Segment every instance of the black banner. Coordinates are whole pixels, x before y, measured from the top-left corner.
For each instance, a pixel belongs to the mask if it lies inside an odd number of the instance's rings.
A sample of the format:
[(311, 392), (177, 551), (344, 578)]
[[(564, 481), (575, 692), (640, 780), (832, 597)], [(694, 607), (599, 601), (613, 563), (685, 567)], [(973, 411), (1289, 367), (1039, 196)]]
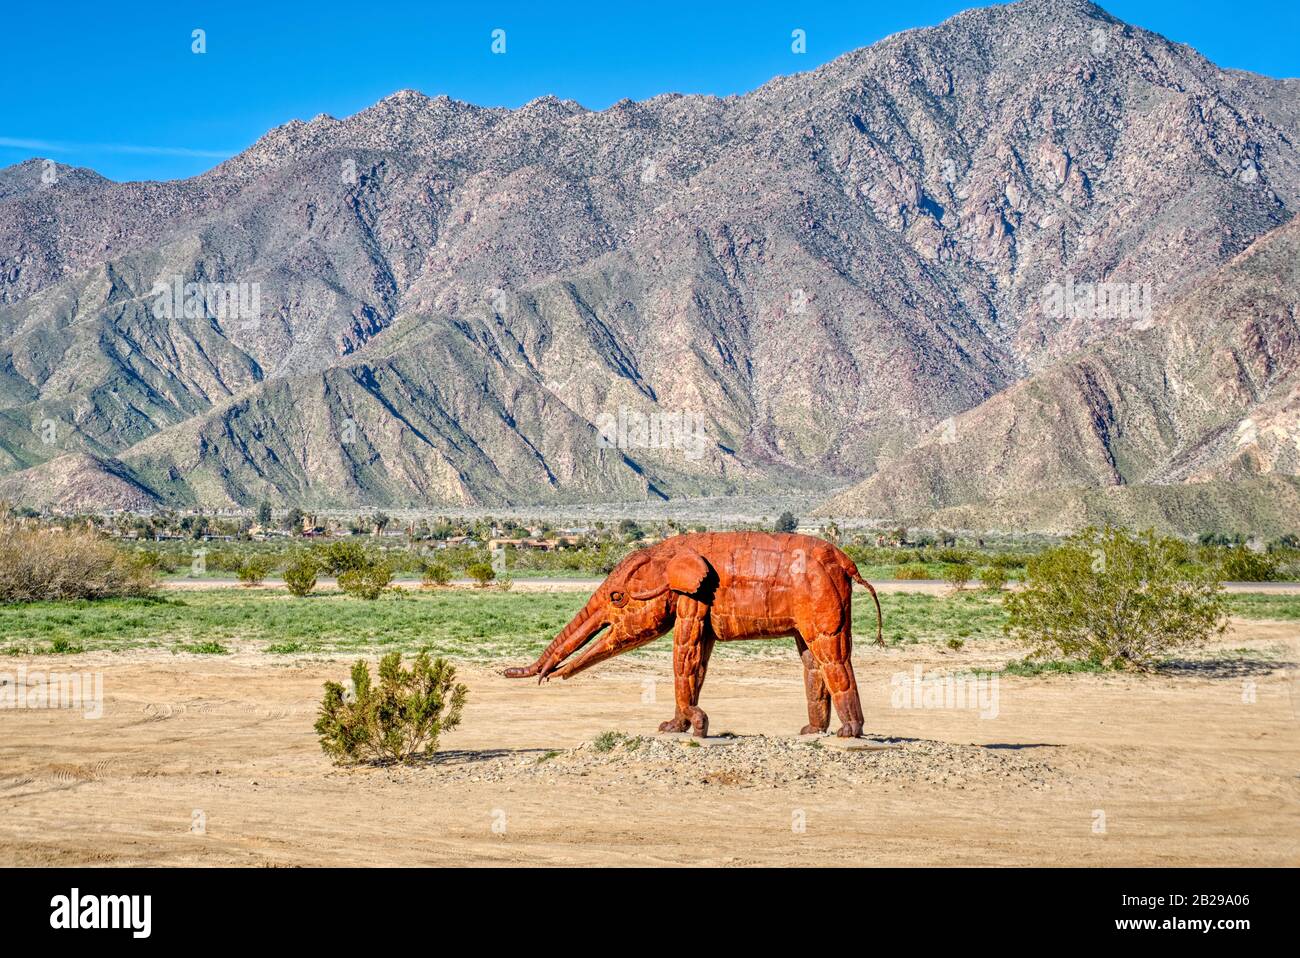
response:
[(973, 945), (982, 931), (998, 938), (1044, 933), (1073, 944), (1105, 938), (1176, 942), (1198, 939), (1225, 947), (1290, 929), (1292, 873), (1279, 870), (1198, 869), (1024, 870), (1018, 869), (621, 870), (431, 869), (134, 869), (0, 870), (0, 917), (7, 945), (31, 939), (134, 942), (247, 943), (251, 937), (333, 945), (431, 926), (439, 936), (458, 933), (590, 936), (604, 927), (624, 935), (633, 927), (669, 934), (676, 917), (737, 942), (751, 940), (763, 945), (774, 924), (841, 931), (856, 924), (867, 947), (873, 931), (916, 936), (934, 946), (936, 934), (954, 934)]

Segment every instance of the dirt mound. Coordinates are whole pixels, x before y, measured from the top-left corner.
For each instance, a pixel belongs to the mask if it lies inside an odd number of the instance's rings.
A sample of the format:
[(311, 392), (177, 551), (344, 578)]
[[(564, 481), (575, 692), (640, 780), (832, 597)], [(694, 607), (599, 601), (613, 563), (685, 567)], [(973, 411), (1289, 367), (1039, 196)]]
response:
[(957, 744), (917, 739), (860, 739), (863, 750), (848, 750), (826, 738), (818, 739), (723, 735), (699, 745), (686, 738), (625, 736), (620, 733), (608, 733), (573, 749), (500, 753), (447, 752), (434, 761), (440, 775), (459, 781), (500, 782), (535, 779), (551, 782), (574, 778), (653, 789), (689, 786), (752, 788), (851, 785), (924, 785), (960, 789), (976, 785), (1046, 789), (1062, 772), (1026, 749)]

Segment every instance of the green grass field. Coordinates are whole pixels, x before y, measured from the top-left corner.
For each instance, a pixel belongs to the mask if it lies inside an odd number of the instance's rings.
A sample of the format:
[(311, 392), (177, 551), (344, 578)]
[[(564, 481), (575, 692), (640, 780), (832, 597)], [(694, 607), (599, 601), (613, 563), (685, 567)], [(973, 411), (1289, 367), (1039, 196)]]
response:
[[(395, 649), (407, 652), (421, 650), (467, 659), (528, 658), (538, 654), (586, 600), (586, 593), (515, 593), (458, 589), (429, 592), (390, 593), (373, 603), (332, 592), (299, 599), (281, 591), (231, 588), (164, 594), (155, 598), (35, 603), (0, 607), (0, 653), (15, 655), (158, 647), (177, 652), (217, 654), (251, 643), (271, 654), (323, 653)], [(890, 594), (882, 596), (886, 643), (976, 642), (1000, 636), (1005, 616), (997, 597), (974, 590), (954, 595)], [(1254, 594), (1229, 596), (1232, 613), (1245, 619), (1300, 620), (1300, 596)], [(858, 593), (854, 603), (854, 633), (859, 646), (872, 641), (876, 615), (868, 597)], [(752, 655), (792, 649), (790, 639), (728, 644), (718, 653), (725, 655)], [(670, 644), (662, 639), (645, 651), (665, 651)]]

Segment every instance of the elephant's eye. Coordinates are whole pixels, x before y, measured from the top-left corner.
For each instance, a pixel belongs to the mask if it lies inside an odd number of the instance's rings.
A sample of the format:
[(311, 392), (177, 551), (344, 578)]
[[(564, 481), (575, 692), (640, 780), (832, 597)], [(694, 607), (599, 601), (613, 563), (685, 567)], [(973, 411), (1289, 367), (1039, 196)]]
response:
[(611, 593), (611, 603), (617, 607), (622, 607), (626, 602), (626, 595), (622, 592), (616, 591)]

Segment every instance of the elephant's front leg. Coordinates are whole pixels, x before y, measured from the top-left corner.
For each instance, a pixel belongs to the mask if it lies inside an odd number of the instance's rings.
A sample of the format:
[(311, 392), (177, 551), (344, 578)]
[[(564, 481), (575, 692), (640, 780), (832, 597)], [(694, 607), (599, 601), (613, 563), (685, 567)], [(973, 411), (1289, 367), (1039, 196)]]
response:
[(683, 597), (680, 601), (674, 634), (674, 686), (676, 710), (672, 719), (659, 725), (659, 732), (684, 732), (689, 728), (695, 737), (707, 737), (708, 717), (698, 706), (699, 697), (715, 638), (707, 621), (707, 607), (695, 600)]

